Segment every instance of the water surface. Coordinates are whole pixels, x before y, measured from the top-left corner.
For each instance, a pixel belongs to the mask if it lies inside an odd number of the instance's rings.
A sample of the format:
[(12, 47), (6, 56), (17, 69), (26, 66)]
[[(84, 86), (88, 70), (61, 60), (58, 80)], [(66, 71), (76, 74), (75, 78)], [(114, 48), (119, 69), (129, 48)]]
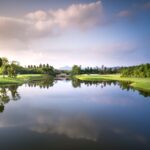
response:
[(150, 94), (148, 93), (138, 91), (129, 88), (128, 83), (114, 82), (88, 82), (84, 83), (77, 80), (54, 80), (56, 81), (36, 82), (22, 85), (22, 86), (13, 85), (0, 87), (0, 150), (39, 150), (62, 149), (66, 150), (69, 149), (84, 150), (82, 149), (99, 150), (101, 149), (106, 150), (150, 150)]

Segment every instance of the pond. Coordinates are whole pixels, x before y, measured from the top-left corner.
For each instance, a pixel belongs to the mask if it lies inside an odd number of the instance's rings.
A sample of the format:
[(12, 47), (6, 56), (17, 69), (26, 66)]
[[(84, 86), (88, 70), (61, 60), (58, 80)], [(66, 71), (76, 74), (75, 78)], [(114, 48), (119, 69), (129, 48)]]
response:
[(128, 83), (114, 82), (82, 82), (78, 80), (47, 80), (49, 81), (37, 82), (32, 82), (21, 86), (13, 85), (0, 87), (0, 150), (48, 150), (52, 149), (57, 150), (57, 149), (66, 150), (101, 150), (99, 149), (106, 150), (150, 150), (150, 93), (137, 91), (128, 87)]

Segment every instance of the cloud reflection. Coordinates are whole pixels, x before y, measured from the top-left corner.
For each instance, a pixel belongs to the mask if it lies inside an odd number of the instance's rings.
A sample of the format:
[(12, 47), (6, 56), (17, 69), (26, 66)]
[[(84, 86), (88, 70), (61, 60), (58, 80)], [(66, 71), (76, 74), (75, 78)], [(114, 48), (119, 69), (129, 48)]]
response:
[(95, 122), (90, 118), (86, 115), (81, 114), (83, 115), (72, 116), (59, 114), (53, 115), (43, 114), (43, 115), (38, 116), (33, 124), (29, 129), (35, 132), (47, 134), (53, 134), (64, 135), (70, 138), (77, 139), (84, 139), (89, 140), (96, 141), (98, 137), (97, 128), (97, 126)]

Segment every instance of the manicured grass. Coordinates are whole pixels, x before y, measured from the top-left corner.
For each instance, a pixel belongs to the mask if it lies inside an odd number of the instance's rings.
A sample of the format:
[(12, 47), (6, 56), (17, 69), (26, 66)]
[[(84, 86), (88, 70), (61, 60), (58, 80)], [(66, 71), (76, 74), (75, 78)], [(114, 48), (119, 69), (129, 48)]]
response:
[(0, 84), (22, 84), (29, 81), (34, 81), (43, 79), (44, 75), (38, 74), (28, 74), (24, 75), (18, 75), (17, 78), (13, 78), (5, 77), (4, 79), (2, 75), (0, 75)]
[(126, 81), (131, 82), (130, 86), (135, 87), (133, 88), (141, 90), (145, 91), (149, 91), (150, 93), (150, 78), (130, 78), (122, 77), (118, 74), (114, 75), (106, 75), (90, 74), (91, 75), (83, 74), (85, 75), (80, 75), (74, 76), (77, 78), (84, 81), (105, 81), (103, 80), (107, 81), (105, 80), (120, 81)]

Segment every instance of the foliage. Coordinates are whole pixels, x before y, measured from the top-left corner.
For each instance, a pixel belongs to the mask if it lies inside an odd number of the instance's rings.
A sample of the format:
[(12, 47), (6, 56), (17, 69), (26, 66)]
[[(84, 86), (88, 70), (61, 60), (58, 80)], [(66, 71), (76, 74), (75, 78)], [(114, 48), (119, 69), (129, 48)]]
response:
[(54, 76), (55, 75), (55, 71), (53, 67), (51, 66), (47, 66), (43, 68), (42, 67), (42, 72), (45, 74), (53, 75)]
[(6, 74), (7, 75), (9, 76), (7, 77), (14, 78), (18, 75), (16, 74), (47, 74), (53, 76), (55, 76), (56, 73), (54, 67), (49, 65), (50, 64), (40, 64), (39, 66), (33, 65), (28, 65), (28, 67), (24, 67), (20, 66), (18, 62), (16, 61), (14, 61), (10, 62), (7, 58), (4, 57), (0, 58), (0, 74), (4, 75), (3, 76), (4, 78)]
[(103, 64), (102, 67), (97, 67), (99, 66), (93, 67), (80, 68), (82, 67), (80, 66), (74, 65), (72, 68), (72, 75), (85, 74), (115, 74), (120, 72), (120, 67), (105, 67)]
[(82, 74), (81, 73), (81, 66), (74, 65), (72, 68), (71, 74), (74, 75)]
[(123, 78), (124, 77), (140, 77), (141, 78), (150, 77), (150, 64), (146, 63), (148, 64), (140, 64), (142, 65), (128, 67), (122, 68), (121, 73)]
[(82, 74), (112, 74), (119, 73), (119, 69), (121, 68), (115, 67), (105, 67), (103, 64), (102, 67), (97, 67), (99, 66), (93, 67), (87, 67), (83, 69), (82, 69), (81, 73), (82, 71)]
[(7, 69), (9, 66), (8, 67), (9, 64), (8, 59), (4, 57), (0, 59), (2, 59), (2, 64), (1, 69), (3, 77), (5, 76), (6, 73), (7, 75)]
[(57, 75), (56, 74), (56, 71), (53, 66), (51, 66), (48, 64), (40, 64), (39, 66), (33, 65), (29, 65), (26, 67), (20, 67), (19, 72), (21, 74), (47, 74), (53, 76)]
[(0, 68), (2, 66), (3, 62), (2, 63), (2, 58), (0, 58)]
[(72, 75), (87, 74), (102, 74), (100, 75), (107, 74), (114, 74), (121, 73), (121, 76), (124, 77), (137, 77), (141, 78), (150, 77), (150, 64), (148, 63), (146, 64), (142, 64), (137, 66), (123, 67), (104, 67), (106, 66), (98, 67), (91, 67), (81, 68), (81, 66), (74, 65), (72, 69)]

